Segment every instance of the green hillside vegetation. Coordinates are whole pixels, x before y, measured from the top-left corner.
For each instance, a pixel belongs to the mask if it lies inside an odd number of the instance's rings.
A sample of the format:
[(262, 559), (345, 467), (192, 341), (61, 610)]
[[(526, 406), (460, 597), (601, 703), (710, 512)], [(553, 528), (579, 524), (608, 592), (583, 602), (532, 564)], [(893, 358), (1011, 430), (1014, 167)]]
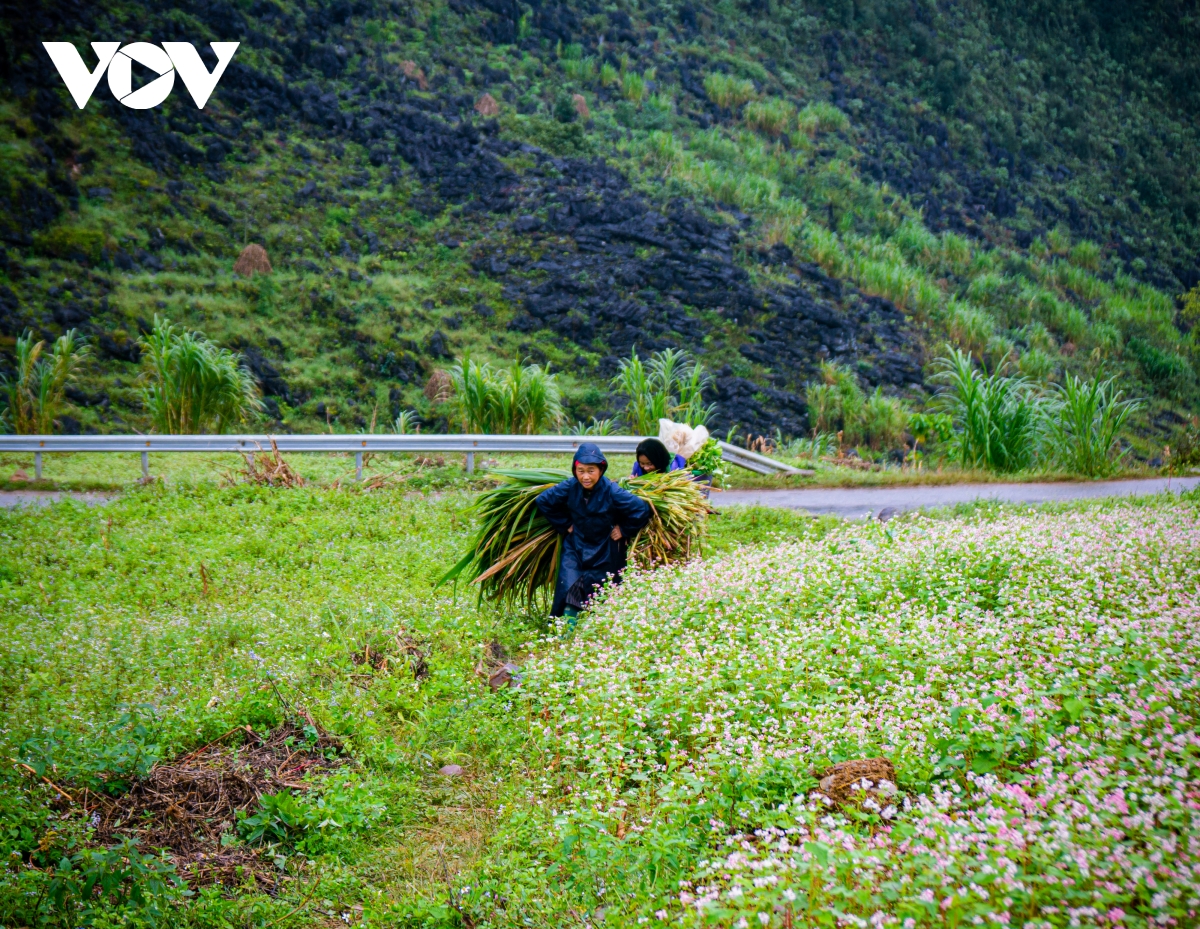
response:
[[(307, 5), (260, 0), (244, 4), (178, 4), (170, 13), (124, 1), (88, 12), (44, 1), (28, 16), (4, 16), (6, 86), (0, 94), (0, 324), (8, 370), (23, 332), (50, 341), (74, 327), (92, 350), (67, 392), (59, 429), (117, 431), (152, 427), (138, 342), (160, 317), (243, 355), (265, 402), (245, 428), (354, 431), (409, 415), (412, 428), (452, 430), (468, 422), (442, 394), (424, 391), (430, 375), (467, 357), (505, 369), (518, 362), (557, 374), (564, 423), (614, 419), (621, 405), (610, 384), (620, 359), (672, 347), (690, 350), (715, 376), (704, 396), (719, 434), (800, 438), (819, 428), (804, 397), (827, 361), (850, 369), (864, 394), (914, 413), (928, 408), (937, 361), (955, 347), (989, 370), (1020, 374), (1039, 396), (1074, 377), (1114, 383), (1141, 404), (1120, 433), (1134, 460), (1160, 459), (1200, 411), (1197, 371), (1200, 286), (1200, 147), (1197, 137), (1199, 19), (1185, 4), (1063, 4), (835, 2), (821, 4), (541, 6), (358, 2)], [(161, 112), (124, 110), (100, 87), (88, 109), (78, 111), (32, 39), (40, 30), (83, 46), (94, 34), (244, 41), (203, 113), (178, 88)], [(714, 283), (690, 290), (662, 269), (685, 257), (711, 262)], [(242, 278), (231, 269), (243, 245), (263, 244), (275, 270)], [(904, 448), (912, 435), (896, 424), (861, 439), (863, 455)], [(625, 245), (587, 230), (583, 201), (626, 210), (597, 229), (617, 229)], [(817, 320), (802, 335), (789, 311)]]
[[(1194, 818), (1186, 788), (1197, 777), (1194, 704), (1188, 702), (1200, 533), (1196, 495), (1027, 511), (996, 505), (858, 524), (778, 510), (728, 508), (712, 519), (703, 561), (634, 576), (583, 618), (576, 635), (434, 585), (472, 537), (471, 494), (204, 485), (134, 489), (99, 508), (68, 500), (45, 508), (0, 511), (0, 692), (4, 705), (0, 775), (0, 923), (22, 927), (300, 927), (317, 925), (459, 927), (598, 925), (820, 925), (831, 907), (866, 921), (877, 912), (927, 928), (999, 914), (1070, 927), (1074, 910), (1121, 911), (1128, 926), (1193, 918)], [(814, 776), (841, 760), (876, 757), (894, 764), (890, 790), (847, 799)], [(110, 814), (122, 802), (135, 814), (123, 825)]]

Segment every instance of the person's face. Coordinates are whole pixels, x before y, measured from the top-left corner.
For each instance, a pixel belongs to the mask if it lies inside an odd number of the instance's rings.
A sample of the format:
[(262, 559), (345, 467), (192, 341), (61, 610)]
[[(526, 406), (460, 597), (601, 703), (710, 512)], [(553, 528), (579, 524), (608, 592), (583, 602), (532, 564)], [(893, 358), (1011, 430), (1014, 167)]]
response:
[(599, 466), (594, 464), (587, 464), (575, 462), (575, 475), (582, 486), (586, 489), (591, 489), (596, 485), (601, 476), (601, 470)]
[(643, 454), (638, 456), (638, 461), (641, 468), (645, 473), (651, 473), (657, 470), (656, 466), (652, 463), (648, 457)]

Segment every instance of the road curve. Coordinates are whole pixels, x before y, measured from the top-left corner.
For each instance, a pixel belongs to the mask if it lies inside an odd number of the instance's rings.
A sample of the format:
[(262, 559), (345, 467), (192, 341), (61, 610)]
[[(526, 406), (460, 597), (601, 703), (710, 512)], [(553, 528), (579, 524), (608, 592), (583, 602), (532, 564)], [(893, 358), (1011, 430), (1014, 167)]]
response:
[(1020, 504), (1034, 504), (1094, 498), (1153, 494), (1191, 490), (1200, 485), (1200, 477), (1176, 477), (1069, 483), (1002, 483), (927, 485), (901, 485), (881, 487), (843, 488), (814, 488), (775, 490), (734, 490), (714, 492), (711, 499), (717, 507), (736, 505), (756, 505), (801, 509), (814, 514), (830, 514), (848, 518), (870, 518), (888, 510), (893, 512), (942, 507), (981, 500), (992, 500)]

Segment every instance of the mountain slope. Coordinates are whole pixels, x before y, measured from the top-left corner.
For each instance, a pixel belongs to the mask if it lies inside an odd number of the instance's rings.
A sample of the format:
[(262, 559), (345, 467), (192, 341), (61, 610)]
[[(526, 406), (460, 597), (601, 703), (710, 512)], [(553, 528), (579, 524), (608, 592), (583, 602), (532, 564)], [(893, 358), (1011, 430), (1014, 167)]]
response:
[[(269, 427), (355, 429), (413, 407), (431, 428), (449, 428), (445, 411), (420, 392), (430, 372), (460, 353), (544, 361), (563, 373), (572, 419), (618, 412), (607, 382), (628, 352), (684, 346), (718, 374), (712, 389), (720, 432), (802, 434), (808, 427), (802, 389), (823, 359), (855, 366), (864, 385), (924, 402), (927, 365), (948, 338), (994, 365), (1007, 357), (1040, 381), (1071, 371), (1113, 375), (1151, 402), (1139, 426), (1147, 455), (1196, 409), (1195, 342), (1176, 296), (1200, 282), (1198, 73), (1191, 55), (1200, 27), (1187, 4), (832, 3), (525, 5), (503, 0), (412, 5), (366, 0), (303, 5), (262, 0), (241, 4), (44, 3), (3, 9), (0, 219), (5, 245), (0, 322), (7, 343), (26, 325), (48, 336), (77, 325), (98, 348), (64, 428), (109, 430), (141, 426), (136, 339), (158, 313), (241, 350), (268, 398)], [(204, 112), (179, 88), (159, 110), (132, 111), (114, 102), (103, 81), (87, 110), (77, 111), (37, 42), (43, 39), (243, 42)], [(264, 243), (277, 272), (245, 282), (230, 273), (241, 246)]]

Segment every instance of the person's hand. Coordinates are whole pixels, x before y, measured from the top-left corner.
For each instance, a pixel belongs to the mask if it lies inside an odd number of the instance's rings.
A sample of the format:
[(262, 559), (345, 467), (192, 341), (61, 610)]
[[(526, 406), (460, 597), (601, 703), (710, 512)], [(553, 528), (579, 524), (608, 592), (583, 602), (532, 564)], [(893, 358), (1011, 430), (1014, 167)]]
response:
[(573, 533), (573, 525), (569, 526), (567, 531), (568, 535)]
[(614, 541), (618, 541), (622, 539), (622, 534), (620, 529), (618, 526), (614, 526), (610, 534), (610, 538)]

